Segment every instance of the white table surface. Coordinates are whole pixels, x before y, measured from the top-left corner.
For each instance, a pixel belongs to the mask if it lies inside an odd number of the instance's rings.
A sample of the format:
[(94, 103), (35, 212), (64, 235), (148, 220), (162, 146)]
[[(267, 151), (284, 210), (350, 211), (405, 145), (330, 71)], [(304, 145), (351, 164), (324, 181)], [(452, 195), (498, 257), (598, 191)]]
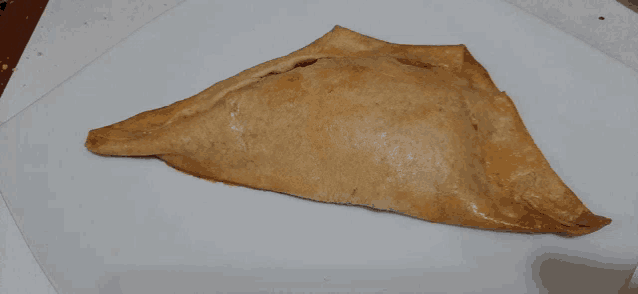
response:
[[(170, 10), (176, 3), (105, 1), (87, 5), (62, 1), (51, 1), (0, 102), (0, 121), (11, 119), (0, 127), (0, 191), (10, 205), (17, 227), (5, 206), (0, 206), (0, 258), (0, 290), (6, 293), (56, 293), (28, 250), (32, 250), (59, 293), (140, 293), (140, 289), (157, 293), (193, 293), (197, 291), (267, 290), (361, 292), (383, 290), (462, 293), (483, 289), (492, 293), (545, 293), (553, 289), (580, 289), (590, 284), (564, 276), (567, 271), (578, 277), (607, 277), (598, 287), (620, 288), (638, 261), (635, 214), (636, 146), (636, 72), (631, 70), (631, 54), (606, 55), (576, 38), (504, 2), (436, 1), (423, 6), (410, 1), (399, 7), (358, 2), (273, 5), (250, 3), (205, 3), (190, 0)], [(499, 88), (511, 95), (533, 137), (560, 176), (595, 213), (611, 217), (615, 223), (597, 233), (573, 240), (552, 236), (529, 236), (486, 232), (431, 224), (390, 214), (379, 214), (356, 208), (320, 205), (277, 194), (211, 184), (176, 172), (157, 160), (102, 159), (88, 153), (82, 145), (87, 131), (187, 97), (248, 67), (289, 53), (317, 39), (337, 24), (395, 43), (424, 44), (467, 44), (476, 58), (487, 68)], [(632, 12), (611, 0), (604, 15)], [(636, 31), (629, 26), (628, 41)], [(256, 206), (245, 210), (245, 202)]]

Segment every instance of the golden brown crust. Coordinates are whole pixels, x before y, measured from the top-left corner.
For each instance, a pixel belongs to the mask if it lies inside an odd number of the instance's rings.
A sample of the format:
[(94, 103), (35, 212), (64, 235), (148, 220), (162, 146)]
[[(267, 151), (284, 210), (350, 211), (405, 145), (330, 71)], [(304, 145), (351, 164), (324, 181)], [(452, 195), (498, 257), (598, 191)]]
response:
[(192, 97), (162, 108), (145, 112), (119, 123), (89, 132), (85, 147), (97, 154), (123, 156), (156, 156), (177, 169), (200, 177), (253, 188), (279, 192), (317, 201), (368, 206), (383, 210), (389, 210), (434, 222), (492, 230), (533, 233), (552, 233), (574, 236), (591, 233), (610, 223), (609, 219), (594, 215), (558, 177), (533, 141), (509, 97), (497, 89), (486, 70), (473, 58), (465, 46), (424, 46), (391, 44), (338, 27), (308, 46), (287, 56), (264, 63), (218, 83)]

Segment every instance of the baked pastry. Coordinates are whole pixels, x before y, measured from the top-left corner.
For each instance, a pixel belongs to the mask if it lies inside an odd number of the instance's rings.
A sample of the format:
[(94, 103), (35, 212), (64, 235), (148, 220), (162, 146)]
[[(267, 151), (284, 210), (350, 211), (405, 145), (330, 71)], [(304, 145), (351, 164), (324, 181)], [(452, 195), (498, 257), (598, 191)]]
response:
[(286, 56), (266, 62), (213, 85), (197, 95), (162, 108), (144, 112), (118, 123), (90, 131), (85, 145), (92, 153), (114, 156), (155, 156), (174, 168), (199, 177), (230, 184), (283, 193), (317, 201), (365, 206), (396, 212), (432, 222), (491, 230), (530, 233), (553, 233), (568, 236), (585, 235), (606, 226), (612, 220), (592, 213), (554, 172), (526, 129), (511, 99), (494, 85), (485, 69), (475, 60), (464, 45), (442, 46), (401, 45), (384, 42), (338, 26), (312, 44)]

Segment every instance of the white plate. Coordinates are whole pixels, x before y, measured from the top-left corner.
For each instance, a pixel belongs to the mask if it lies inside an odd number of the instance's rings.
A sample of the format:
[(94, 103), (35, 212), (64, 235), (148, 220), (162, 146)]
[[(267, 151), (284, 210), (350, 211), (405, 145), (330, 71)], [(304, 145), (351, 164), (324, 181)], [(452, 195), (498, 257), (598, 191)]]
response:
[[(60, 293), (186, 293), (222, 291), (361, 292), (383, 291), (462, 293), (482, 290), (492, 293), (535, 293), (563, 289), (604, 292), (620, 289), (638, 261), (638, 238), (635, 197), (638, 190), (637, 75), (629, 68), (506, 3), (487, 1), (400, 1), (242, 2), (189, 1), (141, 29), (72, 79), (0, 127), (0, 190), (37, 258)], [(188, 97), (247, 68), (297, 50), (325, 34), (337, 24), (389, 42), (408, 44), (466, 44), (500, 89), (509, 93), (534, 139), (558, 174), (593, 212), (613, 219), (612, 224), (592, 234), (571, 240), (553, 235), (528, 235), (490, 232), (430, 223), (393, 214), (377, 213), (361, 208), (315, 203), (280, 194), (215, 184), (180, 173), (158, 160), (98, 157), (83, 147), (88, 131)]]

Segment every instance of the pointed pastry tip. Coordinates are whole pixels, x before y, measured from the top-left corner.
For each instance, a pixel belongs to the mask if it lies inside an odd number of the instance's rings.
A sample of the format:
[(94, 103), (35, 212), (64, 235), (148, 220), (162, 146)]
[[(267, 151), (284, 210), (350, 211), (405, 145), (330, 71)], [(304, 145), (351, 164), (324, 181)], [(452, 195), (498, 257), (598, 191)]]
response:
[(90, 151), (95, 154), (104, 155), (117, 155), (114, 149), (114, 142), (109, 134), (109, 126), (101, 128), (90, 130), (88, 134), (87, 138), (85, 142), (85, 147)]
[(88, 135), (86, 141), (84, 145), (88, 150), (95, 153), (99, 148), (101, 146), (105, 144), (107, 140), (103, 137), (95, 135), (95, 130), (91, 130)]
[(598, 230), (610, 224), (613, 221), (609, 218), (593, 214), (592, 212), (587, 214), (583, 214), (573, 222), (578, 226), (582, 228), (588, 228), (589, 232), (593, 232)]
[(611, 223), (611, 219), (593, 214), (586, 214), (588, 215), (582, 214), (575, 222), (578, 226), (585, 227), (603, 227)]
[(148, 136), (147, 132), (141, 131), (122, 130), (109, 126), (103, 128), (90, 130), (85, 143), (86, 148), (93, 153), (108, 156), (147, 156), (161, 153), (162, 150), (157, 148), (158, 142), (160, 146), (163, 142), (152, 136)]
[(576, 237), (589, 234), (597, 231), (610, 224), (613, 221), (609, 218), (597, 215), (590, 212), (586, 212), (588, 213), (584, 213), (574, 221), (574, 226), (569, 228), (567, 232), (558, 235), (564, 235), (570, 237)]

